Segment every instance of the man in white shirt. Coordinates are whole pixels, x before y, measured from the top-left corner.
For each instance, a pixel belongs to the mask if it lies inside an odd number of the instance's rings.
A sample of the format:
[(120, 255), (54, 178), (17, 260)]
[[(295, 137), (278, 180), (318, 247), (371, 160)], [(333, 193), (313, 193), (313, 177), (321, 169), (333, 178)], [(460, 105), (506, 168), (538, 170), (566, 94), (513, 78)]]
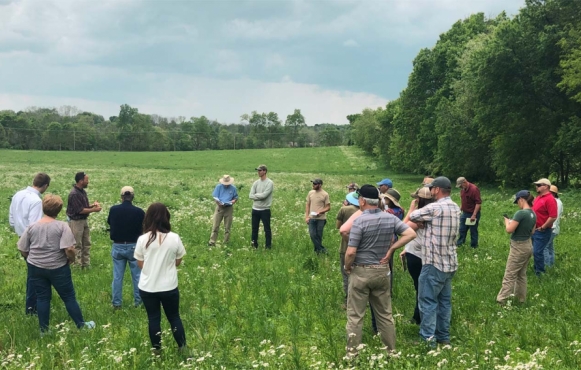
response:
[[(9, 210), (9, 223), (19, 237), (23, 234), (26, 228), (31, 224), (35, 223), (43, 217), (42, 202), (41, 196), (47, 189), (50, 183), (50, 176), (44, 173), (38, 173), (33, 180), (33, 186), (28, 186), (27, 188), (17, 192), (12, 198)], [(26, 301), (25, 311), (27, 315), (32, 315), (36, 314), (36, 294), (27, 272)]]

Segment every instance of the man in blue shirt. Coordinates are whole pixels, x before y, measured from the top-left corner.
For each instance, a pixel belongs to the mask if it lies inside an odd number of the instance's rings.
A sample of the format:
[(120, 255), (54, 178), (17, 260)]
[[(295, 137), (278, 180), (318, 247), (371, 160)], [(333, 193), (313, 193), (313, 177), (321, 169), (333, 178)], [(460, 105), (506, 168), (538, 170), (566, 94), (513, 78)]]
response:
[(220, 225), (224, 219), (224, 244), (228, 243), (230, 235), (230, 231), (233, 218), (233, 205), (237, 202), (238, 198), (237, 188), (233, 184), (235, 179), (228, 175), (224, 175), (219, 181), (214, 190), (212, 195), (216, 204), (216, 207), (213, 218), (214, 219), (211, 237), (208, 246), (214, 246), (216, 242)]

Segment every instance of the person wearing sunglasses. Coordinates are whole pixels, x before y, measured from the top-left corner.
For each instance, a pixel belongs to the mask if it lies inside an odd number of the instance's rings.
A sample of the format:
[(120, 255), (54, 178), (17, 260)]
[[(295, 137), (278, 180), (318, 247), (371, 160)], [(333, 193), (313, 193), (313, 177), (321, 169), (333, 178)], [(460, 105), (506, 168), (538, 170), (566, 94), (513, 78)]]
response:
[(534, 201), (532, 208), (536, 215), (536, 220), (535, 231), (532, 237), (534, 264), (535, 272), (537, 276), (545, 272), (545, 260), (544, 251), (550, 241), (552, 233), (552, 225), (557, 218), (558, 212), (557, 202), (550, 192), (551, 183), (548, 179), (543, 178), (534, 183), (536, 187), (537, 196)]

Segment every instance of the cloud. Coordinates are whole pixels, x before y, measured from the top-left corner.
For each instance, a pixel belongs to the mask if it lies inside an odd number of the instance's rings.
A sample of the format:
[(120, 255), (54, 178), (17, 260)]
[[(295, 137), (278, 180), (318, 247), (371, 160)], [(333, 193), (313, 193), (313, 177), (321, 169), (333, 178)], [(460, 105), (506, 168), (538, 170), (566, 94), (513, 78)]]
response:
[(343, 46), (348, 47), (356, 47), (360, 45), (353, 39), (349, 39), (343, 42)]

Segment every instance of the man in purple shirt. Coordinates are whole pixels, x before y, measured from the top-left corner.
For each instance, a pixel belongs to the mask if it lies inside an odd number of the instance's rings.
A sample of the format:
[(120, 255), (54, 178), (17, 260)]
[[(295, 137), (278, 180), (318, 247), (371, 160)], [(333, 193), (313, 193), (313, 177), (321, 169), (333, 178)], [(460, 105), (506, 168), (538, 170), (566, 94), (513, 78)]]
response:
[(470, 243), (472, 248), (478, 248), (478, 227), (480, 218), (481, 202), (480, 192), (477, 186), (469, 182), (463, 177), (459, 177), (456, 183), (456, 187), (460, 188), (461, 204), (461, 211), (459, 231), (459, 237), (457, 242), (457, 246), (462, 246), (465, 242), (468, 230), (470, 230), (471, 243)]

